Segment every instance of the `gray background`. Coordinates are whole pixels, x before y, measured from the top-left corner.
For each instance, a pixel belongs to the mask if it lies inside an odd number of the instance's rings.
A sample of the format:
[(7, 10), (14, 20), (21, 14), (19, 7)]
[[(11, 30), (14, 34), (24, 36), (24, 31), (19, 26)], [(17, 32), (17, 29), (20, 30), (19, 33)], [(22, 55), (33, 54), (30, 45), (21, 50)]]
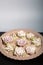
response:
[(43, 32), (43, 27), (42, 14), (42, 0), (0, 0), (0, 31), (7, 31), (12, 29), (25, 28), (32, 29), (38, 32)]

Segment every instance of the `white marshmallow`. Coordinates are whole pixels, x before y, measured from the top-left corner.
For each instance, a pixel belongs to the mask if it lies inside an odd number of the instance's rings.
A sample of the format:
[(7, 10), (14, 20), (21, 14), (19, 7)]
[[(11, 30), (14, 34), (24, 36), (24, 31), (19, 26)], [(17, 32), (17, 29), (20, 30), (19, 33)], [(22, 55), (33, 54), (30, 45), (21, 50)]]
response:
[(13, 51), (14, 49), (12, 45), (8, 43), (7, 46), (6, 48), (5, 46), (5, 50), (9, 51)]
[(33, 33), (27, 33), (27, 38), (29, 38), (29, 39), (35, 36), (34, 35)]
[(34, 40), (32, 42), (37, 46), (41, 45), (41, 39), (39, 38), (34, 38)]
[(36, 47), (33, 45), (28, 46), (26, 48), (26, 52), (29, 54), (34, 54), (36, 50)]
[(25, 32), (21, 30), (21, 31), (18, 32), (18, 36), (22, 37), (25, 36)]
[(15, 50), (15, 52), (14, 53), (19, 55), (23, 55), (25, 52), (24, 48), (20, 47), (16, 47)]

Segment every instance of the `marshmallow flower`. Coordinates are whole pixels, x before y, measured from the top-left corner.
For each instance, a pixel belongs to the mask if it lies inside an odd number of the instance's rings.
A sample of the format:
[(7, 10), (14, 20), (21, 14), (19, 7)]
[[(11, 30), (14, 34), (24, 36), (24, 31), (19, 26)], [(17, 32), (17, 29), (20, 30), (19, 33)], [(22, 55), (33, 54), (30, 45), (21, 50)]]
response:
[(27, 38), (30, 39), (35, 36), (34, 35), (33, 33), (32, 33), (27, 33)]
[(27, 43), (26, 40), (22, 39), (19, 39), (16, 41), (18, 46), (23, 46)]
[(25, 37), (25, 32), (21, 30), (22, 31), (20, 31), (16, 34), (20, 37)]
[(32, 42), (37, 46), (40, 46), (41, 44), (41, 39), (39, 38), (34, 38)]
[(22, 47), (16, 47), (15, 50), (14, 54), (16, 54), (20, 56), (22, 56), (25, 52), (24, 48)]
[(8, 43), (7, 42), (7, 47), (5, 47), (5, 50), (9, 51), (13, 51), (14, 49), (12, 45)]
[(13, 37), (11, 36), (5, 35), (7, 36), (3, 36), (2, 39), (4, 42), (12, 42), (13, 41)]
[(36, 47), (33, 45), (28, 46), (26, 48), (26, 52), (29, 54), (34, 54), (36, 51)]

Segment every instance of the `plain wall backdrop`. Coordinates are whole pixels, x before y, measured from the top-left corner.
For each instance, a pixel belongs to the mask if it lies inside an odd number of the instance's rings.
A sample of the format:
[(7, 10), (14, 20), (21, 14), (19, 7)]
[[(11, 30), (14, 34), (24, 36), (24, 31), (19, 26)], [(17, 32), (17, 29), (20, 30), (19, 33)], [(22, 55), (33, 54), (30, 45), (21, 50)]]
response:
[(42, 0), (0, 0), (0, 31), (7, 31), (12, 29), (25, 28), (32, 29), (38, 32), (43, 32), (43, 22), (42, 18), (43, 20), (42, 15)]

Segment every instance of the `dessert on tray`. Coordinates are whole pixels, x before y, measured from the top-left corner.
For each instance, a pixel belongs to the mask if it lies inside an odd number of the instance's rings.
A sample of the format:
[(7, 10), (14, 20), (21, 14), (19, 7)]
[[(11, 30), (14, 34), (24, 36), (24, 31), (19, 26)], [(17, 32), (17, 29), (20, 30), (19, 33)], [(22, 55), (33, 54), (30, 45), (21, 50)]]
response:
[[(1, 52), (5, 54), (4, 55), (6, 54), (7, 55), (13, 56), (10, 58), (19, 59), (23, 60), (24, 59), (25, 60), (30, 58), (30, 59), (34, 57), (35, 57), (35, 54), (37, 58), (38, 52), (41, 53), (38, 51), (41, 51), (42, 45), (42, 40), (41, 35), (30, 31), (24, 30), (13, 30), (15, 31), (11, 31), (6, 33), (1, 36), (1, 40), (0, 45), (1, 43), (0, 48), (2, 48), (2, 51), (4, 50), (6, 52), (4, 53), (5, 52)], [(8, 57), (9, 57), (10, 56), (8, 56)]]

